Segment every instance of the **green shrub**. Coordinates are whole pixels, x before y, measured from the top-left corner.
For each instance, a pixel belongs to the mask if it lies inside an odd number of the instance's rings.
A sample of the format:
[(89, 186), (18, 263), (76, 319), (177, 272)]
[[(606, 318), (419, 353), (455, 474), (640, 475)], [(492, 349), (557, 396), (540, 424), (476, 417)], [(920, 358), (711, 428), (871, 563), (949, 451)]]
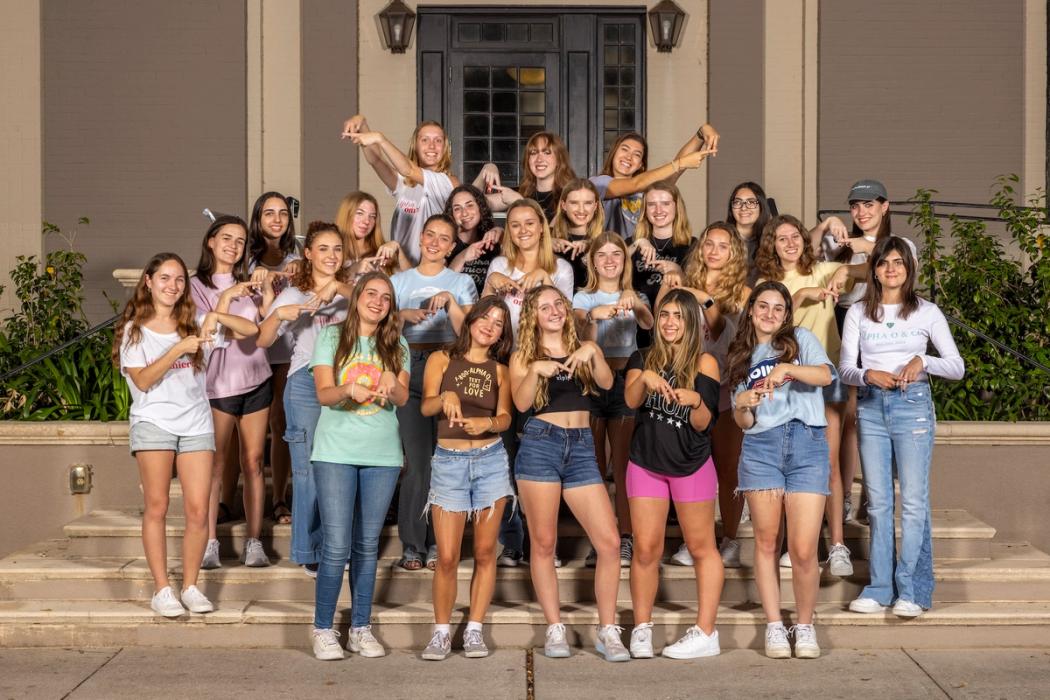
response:
[[(1050, 367), (1050, 258), (1045, 251), (1047, 236), (1040, 226), (1047, 220), (1046, 196), (1042, 191), (1029, 199), (1029, 207), (1016, 207), (1017, 176), (1000, 177), (991, 203), (1005, 223), (1006, 231), (1028, 259), (1020, 261), (1009, 258), (999, 238), (988, 233), (986, 223), (950, 217), (951, 253), (945, 252), (943, 229), (931, 203), (935, 190), (920, 189), (914, 198), (917, 202), (909, 221), (920, 229), (925, 243), (921, 256), (921, 282), (927, 294), (949, 316)], [(1050, 420), (1050, 375), (961, 327), (952, 325), (952, 332), (966, 365), (966, 374), (960, 382), (934, 380), (933, 385), (940, 420), (1014, 421)]]

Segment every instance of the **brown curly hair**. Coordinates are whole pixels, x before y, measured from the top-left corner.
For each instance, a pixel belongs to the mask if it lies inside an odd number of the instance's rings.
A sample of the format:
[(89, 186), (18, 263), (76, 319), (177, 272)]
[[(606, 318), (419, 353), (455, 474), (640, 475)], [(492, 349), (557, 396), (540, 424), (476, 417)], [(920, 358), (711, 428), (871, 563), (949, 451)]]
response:
[(759, 272), (759, 276), (764, 279), (778, 281), (784, 278), (785, 272), (775, 248), (775, 231), (782, 225), (786, 224), (796, 228), (803, 239), (801, 256), (797, 264), (798, 273), (805, 275), (810, 274), (817, 261), (816, 257), (808, 240), (808, 232), (800, 220), (792, 215), (782, 214), (774, 217), (768, 222), (762, 232), (760, 245), (756, 257), (756, 266)]

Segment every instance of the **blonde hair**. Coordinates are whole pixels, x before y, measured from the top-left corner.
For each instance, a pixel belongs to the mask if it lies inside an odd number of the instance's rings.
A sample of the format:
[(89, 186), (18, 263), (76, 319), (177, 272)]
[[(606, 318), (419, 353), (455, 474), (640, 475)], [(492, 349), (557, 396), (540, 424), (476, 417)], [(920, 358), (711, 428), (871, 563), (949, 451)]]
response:
[[(675, 215), (672, 227), (672, 244), (676, 246), (687, 245), (692, 241), (692, 230), (689, 222), (685, 202), (678, 187), (667, 181), (661, 181), (651, 185), (644, 190), (643, 199), (643, 208), (650, 192), (661, 191), (671, 194), (675, 203)], [(634, 232), (634, 239), (651, 239), (653, 235), (652, 225), (644, 211), (640, 216)]]
[(594, 261), (594, 257), (600, 248), (608, 244), (613, 244), (623, 253), (624, 261), (618, 284), (620, 291), (633, 291), (633, 264), (626, 244), (621, 236), (614, 232), (607, 231), (600, 234), (592, 240), (586, 253), (587, 275), (587, 284), (582, 291), (591, 293), (597, 291), (599, 286), (599, 276)]
[[(381, 229), (381, 223), (379, 206), (375, 197), (367, 192), (359, 191), (353, 191), (344, 196), (340, 202), (334, 222), (343, 238), (344, 252), (344, 263), (349, 264), (375, 255), (378, 250), (386, 241)], [(361, 203), (366, 201), (372, 203), (376, 211), (376, 218), (374, 227), (370, 235), (359, 241), (352, 230), (352, 223), (354, 215)], [(397, 263), (392, 258), (383, 271), (389, 275), (394, 273)]]
[(595, 185), (589, 180), (580, 178), (569, 181), (561, 191), (555, 216), (551, 226), (551, 234), (553, 238), (568, 240), (570, 224), (568, 217), (564, 212), (562, 206), (567, 201), (568, 195), (581, 190), (587, 190), (594, 195), (596, 203), (595, 212), (587, 226), (586, 237), (590, 241), (604, 231), (604, 210), (601, 197)]
[(502, 238), (502, 254), (507, 258), (508, 268), (512, 270), (518, 267), (522, 254), (521, 250), (512, 239), (513, 238), (509, 231), (509, 223), (512, 212), (516, 209), (527, 208), (534, 212), (538, 218), (541, 226), (541, 236), (539, 244), (538, 259), (539, 267), (549, 274), (553, 274), (557, 267), (556, 258), (554, 254), (551, 242), (551, 232), (542, 208), (534, 199), (524, 198), (514, 201), (506, 211), (507, 229)]
[[(434, 168), (434, 172), (450, 175), (452, 161), (451, 146), (446, 133), (442, 125), (438, 122), (431, 120), (426, 120), (417, 125), (412, 134), (410, 143), (407, 154), (407, 159), (413, 164), (420, 168), (416, 146), (419, 133), (424, 127), (431, 126), (438, 128), (441, 131), (444, 142), (444, 149), (441, 158)], [(405, 178), (405, 184), (410, 187), (421, 183), (416, 183), (409, 178)]]
[[(538, 325), (538, 300), (541, 294), (549, 290), (555, 292), (565, 305), (566, 315), (562, 330), (562, 340), (566, 353), (570, 355), (580, 347), (581, 343), (571, 316), (572, 303), (558, 288), (548, 285), (542, 285), (531, 290), (525, 295), (519, 322), (518, 348), (514, 355), (526, 367), (536, 361), (553, 359), (541, 347), (541, 335)], [(576, 369), (575, 376), (585, 395), (599, 395), (589, 366), (582, 362)], [(535, 410), (541, 409), (548, 404), (548, 378), (538, 377), (533, 406)]]
[(707, 292), (708, 269), (702, 249), (705, 242), (712, 231), (719, 230), (727, 233), (730, 240), (730, 256), (710, 294), (718, 305), (721, 312), (734, 314), (740, 311), (744, 302), (743, 294), (746, 287), (748, 269), (746, 245), (732, 224), (719, 221), (708, 225), (698, 239), (696, 244), (684, 262), (684, 286)]

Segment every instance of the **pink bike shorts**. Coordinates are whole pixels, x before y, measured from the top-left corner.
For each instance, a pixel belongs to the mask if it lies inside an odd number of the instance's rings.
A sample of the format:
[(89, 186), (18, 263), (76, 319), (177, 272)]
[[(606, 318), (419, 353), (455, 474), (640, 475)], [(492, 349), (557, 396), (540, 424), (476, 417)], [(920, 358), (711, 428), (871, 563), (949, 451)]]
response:
[(698, 470), (689, 476), (681, 477), (668, 476), (651, 471), (630, 461), (627, 466), (626, 481), (626, 490), (628, 498), (653, 498), (668, 499), (677, 503), (700, 502), (712, 500), (717, 496), (717, 477), (713, 461), (710, 457)]

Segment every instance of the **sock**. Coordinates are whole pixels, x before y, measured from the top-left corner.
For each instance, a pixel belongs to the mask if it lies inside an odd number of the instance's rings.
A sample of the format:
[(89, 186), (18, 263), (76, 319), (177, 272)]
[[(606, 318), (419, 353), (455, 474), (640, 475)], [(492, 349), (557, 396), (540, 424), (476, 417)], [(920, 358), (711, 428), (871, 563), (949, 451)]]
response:
[(434, 631), (442, 633), (447, 635), (450, 634), (450, 624), (434, 624)]
[(483, 628), (483, 622), (468, 621), (466, 631), (476, 631), (481, 632)]
[(767, 623), (767, 628), (771, 628), (779, 626), (779, 627), (783, 628), (784, 626), (782, 621), (775, 621), (777, 622), (773, 622)]

